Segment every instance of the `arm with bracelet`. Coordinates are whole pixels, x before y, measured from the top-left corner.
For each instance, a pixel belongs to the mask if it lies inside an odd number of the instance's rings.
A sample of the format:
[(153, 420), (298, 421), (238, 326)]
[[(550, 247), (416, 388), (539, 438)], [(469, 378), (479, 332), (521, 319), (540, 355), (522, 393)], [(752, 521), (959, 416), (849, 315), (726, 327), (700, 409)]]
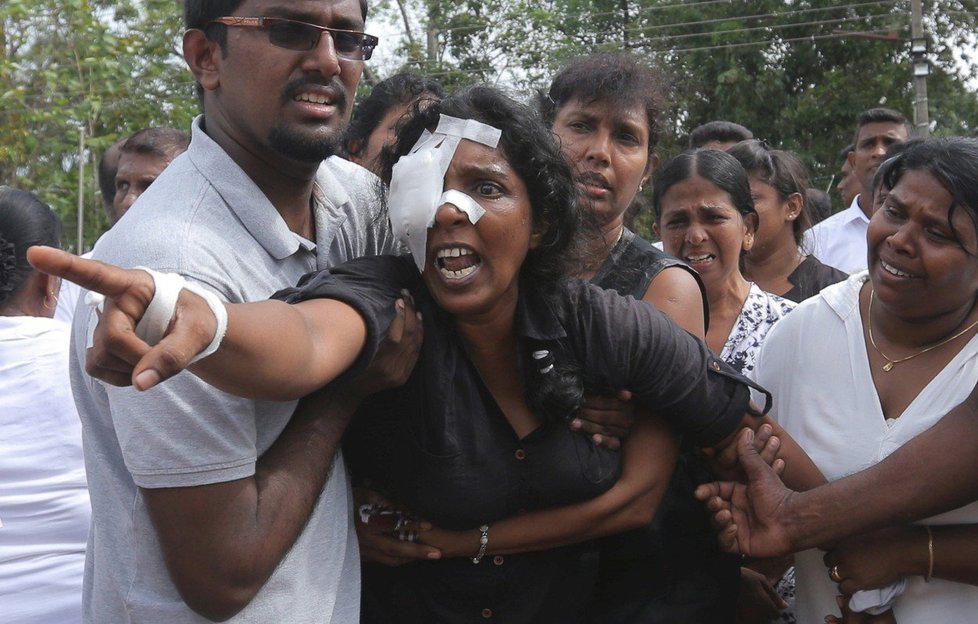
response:
[(824, 561), (843, 594), (850, 595), (860, 590), (881, 588), (903, 577), (918, 576), (929, 582), (933, 579), (942, 579), (978, 586), (978, 525), (934, 525), (924, 524), (895, 526), (848, 538), (836, 544), (824, 555)]
[(435, 528), (420, 535), (421, 541), (439, 549), (444, 557), (470, 557), (476, 565), (487, 555), (500, 555), (543, 550), (580, 542), (636, 528), (648, 526), (668, 485), (678, 454), (678, 438), (662, 421), (649, 414), (641, 414), (628, 438), (623, 443), (621, 476), (609, 490), (594, 498), (564, 507), (532, 511), (499, 520), (469, 531), (452, 531)]

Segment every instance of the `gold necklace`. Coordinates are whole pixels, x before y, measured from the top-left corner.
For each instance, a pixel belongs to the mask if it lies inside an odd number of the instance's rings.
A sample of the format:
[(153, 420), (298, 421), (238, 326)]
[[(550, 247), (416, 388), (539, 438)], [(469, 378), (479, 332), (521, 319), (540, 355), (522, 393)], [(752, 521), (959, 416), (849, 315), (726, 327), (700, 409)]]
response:
[(873, 302), (875, 298), (875, 289), (872, 289), (871, 294), (868, 311), (868, 320), (867, 324), (870, 342), (873, 347), (886, 361), (882, 368), (883, 372), (888, 372), (892, 369), (894, 365), (904, 362), (944, 345), (963, 335), (978, 325), (978, 321), (976, 321), (957, 333), (939, 342), (929, 346), (907, 357), (896, 359), (891, 358), (882, 352), (875, 342), (872, 326), (872, 312)]

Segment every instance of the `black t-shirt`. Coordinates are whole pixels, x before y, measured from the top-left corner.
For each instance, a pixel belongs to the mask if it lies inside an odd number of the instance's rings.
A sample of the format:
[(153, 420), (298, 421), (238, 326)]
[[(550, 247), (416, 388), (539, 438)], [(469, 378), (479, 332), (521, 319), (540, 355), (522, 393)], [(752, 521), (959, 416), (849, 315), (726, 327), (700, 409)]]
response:
[(697, 272), (680, 260), (659, 249), (627, 228), (623, 228), (622, 234), (619, 240), (613, 247), (602, 265), (590, 281), (606, 290), (613, 290), (624, 296), (629, 295), (637, 299), (643, 298), (653, 280), (666, 268), (676, 268), (684, 270), (693, 276), (699, 288), (702, 299), (704, 318), (704, 327), (708, 328), (709, 324), (708, 304), (704, 285)]
[[(553, 420), (519, 440), (488, 391), (447, 314), (440, 310), (427, 292), (410, 256), (364, 258), (307, 277), (298, 287), (279, 294), (291, 303), (315, 297), (342, 300), (357, 309), (368, 325), (368, 342), (354, 369), (363, 368), (376, 351), (394, 314), (394, 303), (402, 287), (410, 290), (424, 319), (424, 341), (418, 363), (405, 386), (377, 394), (363, 404), (345, 438), (344, 452), (355, 476), (367, 478), (408, 509), (446, 529), (469, 529), (529, 510), (562, 505), (594, 497), (609, 488), (618, 477), (618, 453), (595, 447), (587, 436), (571, 432), (565, 422)], [(572, 279), (557, 286), (551, 297), (529, 288), (522, 289), (516, 317), (520, 372), (525, 388), (533, 380), (526, 369), (530, 351), (547, 347), (562, 366), (578, 367), (586, 389), (600, 392), (629, 387), (637, 401), (654, 406), (657, 413), (699, 444), (712, 445), (734, 431), (748, 407), (749, 393), (744, 380), (655, 308)], [(465, 559), (415, 563), (393, 569), (365, 565), (363, 621), (463, 622), (482, 618), (483, 609), (509, 622), (579, 621), (589, 600), (595, 564), (591, 545), (583, 544), (543, 552), (485, 558), (478, 566)]]
[(845, 272), (820, 262), (814, 255), (808, 255), (788, 277), (788, 281), (794, 286), (781, 297), (798, 303), (817, 294), (824, 288), (830, 285), (846, 280), (849, 276)]

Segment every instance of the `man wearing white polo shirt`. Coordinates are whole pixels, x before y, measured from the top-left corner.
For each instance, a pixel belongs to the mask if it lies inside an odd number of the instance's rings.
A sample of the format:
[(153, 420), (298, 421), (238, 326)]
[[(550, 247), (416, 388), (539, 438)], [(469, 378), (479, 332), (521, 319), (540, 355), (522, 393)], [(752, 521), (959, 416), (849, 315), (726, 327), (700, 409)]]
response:
[(890, 146), (907, 141), (911, 134), (911, 129), (904, 115), (897, 111), (881, 107), (863, 111), (857, 118), (857, 128), (852, 150), (847, 157), (854, 174), (860, 185), (860, 191), (848, 208), (817, 224), (806, 233), (802, 249), (816, 256), (824, 263), (849, 273), (858, 272), (867, 269), (867, 246), (866, 237), (869, 221), (873, 213), (872, 179)]

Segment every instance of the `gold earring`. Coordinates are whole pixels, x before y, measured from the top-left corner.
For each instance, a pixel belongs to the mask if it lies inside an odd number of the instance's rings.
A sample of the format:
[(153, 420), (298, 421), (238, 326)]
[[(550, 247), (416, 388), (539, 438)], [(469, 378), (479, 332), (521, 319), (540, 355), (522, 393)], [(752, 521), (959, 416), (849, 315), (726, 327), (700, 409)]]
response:
[[(44, 299), (42, 303), (45, 309), (52, 310), (56, 308), (59, 301), (59, 297), (54, 292), (50, 292)], [(48, 304), (49, 298), (53, 298), (53, 304)]]

